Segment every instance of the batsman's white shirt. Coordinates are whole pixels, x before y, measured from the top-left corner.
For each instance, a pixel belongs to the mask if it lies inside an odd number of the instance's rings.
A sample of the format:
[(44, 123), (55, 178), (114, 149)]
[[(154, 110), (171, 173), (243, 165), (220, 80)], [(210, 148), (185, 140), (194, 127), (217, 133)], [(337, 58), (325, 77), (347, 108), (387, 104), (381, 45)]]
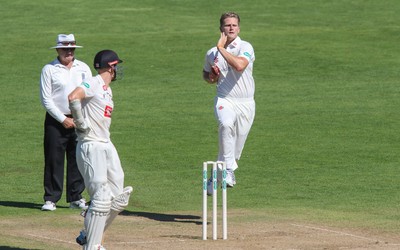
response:
[(42, 104), (48, 113), (54, 118), (61, 123), (66, 119), (65, 114), (70, 114), (71, 112), (69, 109), (68, 95), (85, 79), (92, 77), (91, 70), (87, 64), (79, 60), (75, 59), (71, 69), (69, 69), (65, 66), (61, 64), (59, 60), (56, 59), (43, 67), (41, 74), (40, 85), (40, 95)]
[(90, 78), (80, 84), (82, 85), (78, 86), (83, 89), (85, 93), (85, 97), (82, 101), (82, 112), (84, 117), (90, 128), (89, 133), (85, 134), (77, 130), (78, 139), (82, 141), (89, 141), (110, 142), (110, 133), (109, 131), (111, 123), (111, 116), (114, 106), (112, 98), (112, 93), (111, 88), (106, 86), (101, 76), (97, 74), (97, 76)]
[(211, 48), (207, 53), (203, 70), (211, 73), (211, 66), (216, 65), (220, 70), (220, 74), (217, 86), (217, 96), (224, 98), (254, 98), (255, 84), (252, 74), (253, 70), (253, 63), (255, 60), (254, 50), (251, 44), (237, 37), (226, 49), (230, 54), (236, 56), (245, 58), (250, 62), (243, 72), (239, 72), (230, 67), (216, 47)]
[(92, 200), (99, 201), (110, 201), (110, 194), (112, 198), (123, 192), (124, 174), (117, 151), (110, 139), (110, 134), (109, 130), (111, 123), (111, 115), (114, 107), (111, 88), (106, 86), (100, 75), (88, 79), (79, 86), (85, 91), (85, 97), (82, 101), (82, 113), (91, 130), (86, 134), (77, 130), (78, 137), (77, 154), (77, 159), (78, 167), (83, 177), (89, 194)]

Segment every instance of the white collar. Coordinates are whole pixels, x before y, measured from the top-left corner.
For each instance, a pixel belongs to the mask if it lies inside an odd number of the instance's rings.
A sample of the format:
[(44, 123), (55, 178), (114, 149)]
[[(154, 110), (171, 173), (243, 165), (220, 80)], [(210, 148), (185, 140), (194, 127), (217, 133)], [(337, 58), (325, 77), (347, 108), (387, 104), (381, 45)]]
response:
[(238, 35), (228, 46), (229, 47), (234, 48), (238, 47), (242, 40), (241, 39)]

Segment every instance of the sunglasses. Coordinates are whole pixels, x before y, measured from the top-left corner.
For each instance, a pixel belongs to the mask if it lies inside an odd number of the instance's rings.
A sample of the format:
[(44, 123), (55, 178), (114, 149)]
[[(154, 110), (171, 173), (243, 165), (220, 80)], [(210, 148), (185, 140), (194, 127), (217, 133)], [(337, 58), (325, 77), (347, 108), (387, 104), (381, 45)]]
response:
[(58, 48), (64, 51), (75, 51), (75, 48)]
[(69, 45), (74, 46), (76, 45), (76, 41), (71, 41), (69, 42), (60, 42), (59, 44), (63, 45), (64, 46), (71, 46)]

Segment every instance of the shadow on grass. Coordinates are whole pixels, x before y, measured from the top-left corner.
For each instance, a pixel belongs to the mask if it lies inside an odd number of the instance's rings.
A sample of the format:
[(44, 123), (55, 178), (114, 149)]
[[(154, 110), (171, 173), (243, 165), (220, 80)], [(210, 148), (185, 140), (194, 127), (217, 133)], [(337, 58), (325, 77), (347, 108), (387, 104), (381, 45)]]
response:
[(202, 218), (199, 216), (190, 215), (172, 214), (162, 214), (158, 213), (142, 212), (133, 212), (125, 210), (125, 211), (121, 212), (120, 215), (125, 216), (134, 216), (143, 217), (154, 220), (158, 221), (169, 222), (190, 223), (198, 224), (198, 225), (202, 224), (202, 221), (198, 221)]
[[(192, 223), (200, 225), (202, 222), (200, 221), (201, 217), (192, 215), (172, 214), (151, 213), (149, 212), (134, 212), (125, 210), (119, 214), (125, 216), (134, 216), (143, 217), (154, 220), (158, 221), (167, 222)], [(41, 210), (42, 204), (31, 203), (27, 202), (4, 201), (0, 201), (0, 206), (10, 207), (23, 208), (28, 208)], [(64, 206), (57, 206), (57, 208), (69, 208)], [(0, 250), (3, 249), (0, 245)]]
[(34, 250), (36, 249), (32, 249), (22, 248), (16, 247), (2, 246), (0, 244), (0, 250)]
[[(0, 201), (0, 206), (10, 207), (21, 208), (25, 208), (38, 209), (40, 210), (43, 205), (44, 204), (39, 204), (27, 202), (23, 202), (9, 201)], [(70, 208), (66, 206), (58, 206), (57, 204), (57, 208)], [(3, 249), (0, 245), (0, 250)]]

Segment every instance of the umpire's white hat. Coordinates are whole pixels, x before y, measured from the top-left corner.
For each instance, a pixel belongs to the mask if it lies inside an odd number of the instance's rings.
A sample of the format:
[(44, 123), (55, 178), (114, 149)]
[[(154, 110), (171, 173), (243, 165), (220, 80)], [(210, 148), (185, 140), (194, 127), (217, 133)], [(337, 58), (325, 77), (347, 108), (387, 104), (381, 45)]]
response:
[(52, 47), (51, 48), (51, 49), (64, 48), (82, 48), (82, 46), (80, 46), (76, 45), (76, 41), (74, 35), (72, 34), (67, 35), (65, 34), (59, 34), (57, 37), (56, 42), (56, 46)]

